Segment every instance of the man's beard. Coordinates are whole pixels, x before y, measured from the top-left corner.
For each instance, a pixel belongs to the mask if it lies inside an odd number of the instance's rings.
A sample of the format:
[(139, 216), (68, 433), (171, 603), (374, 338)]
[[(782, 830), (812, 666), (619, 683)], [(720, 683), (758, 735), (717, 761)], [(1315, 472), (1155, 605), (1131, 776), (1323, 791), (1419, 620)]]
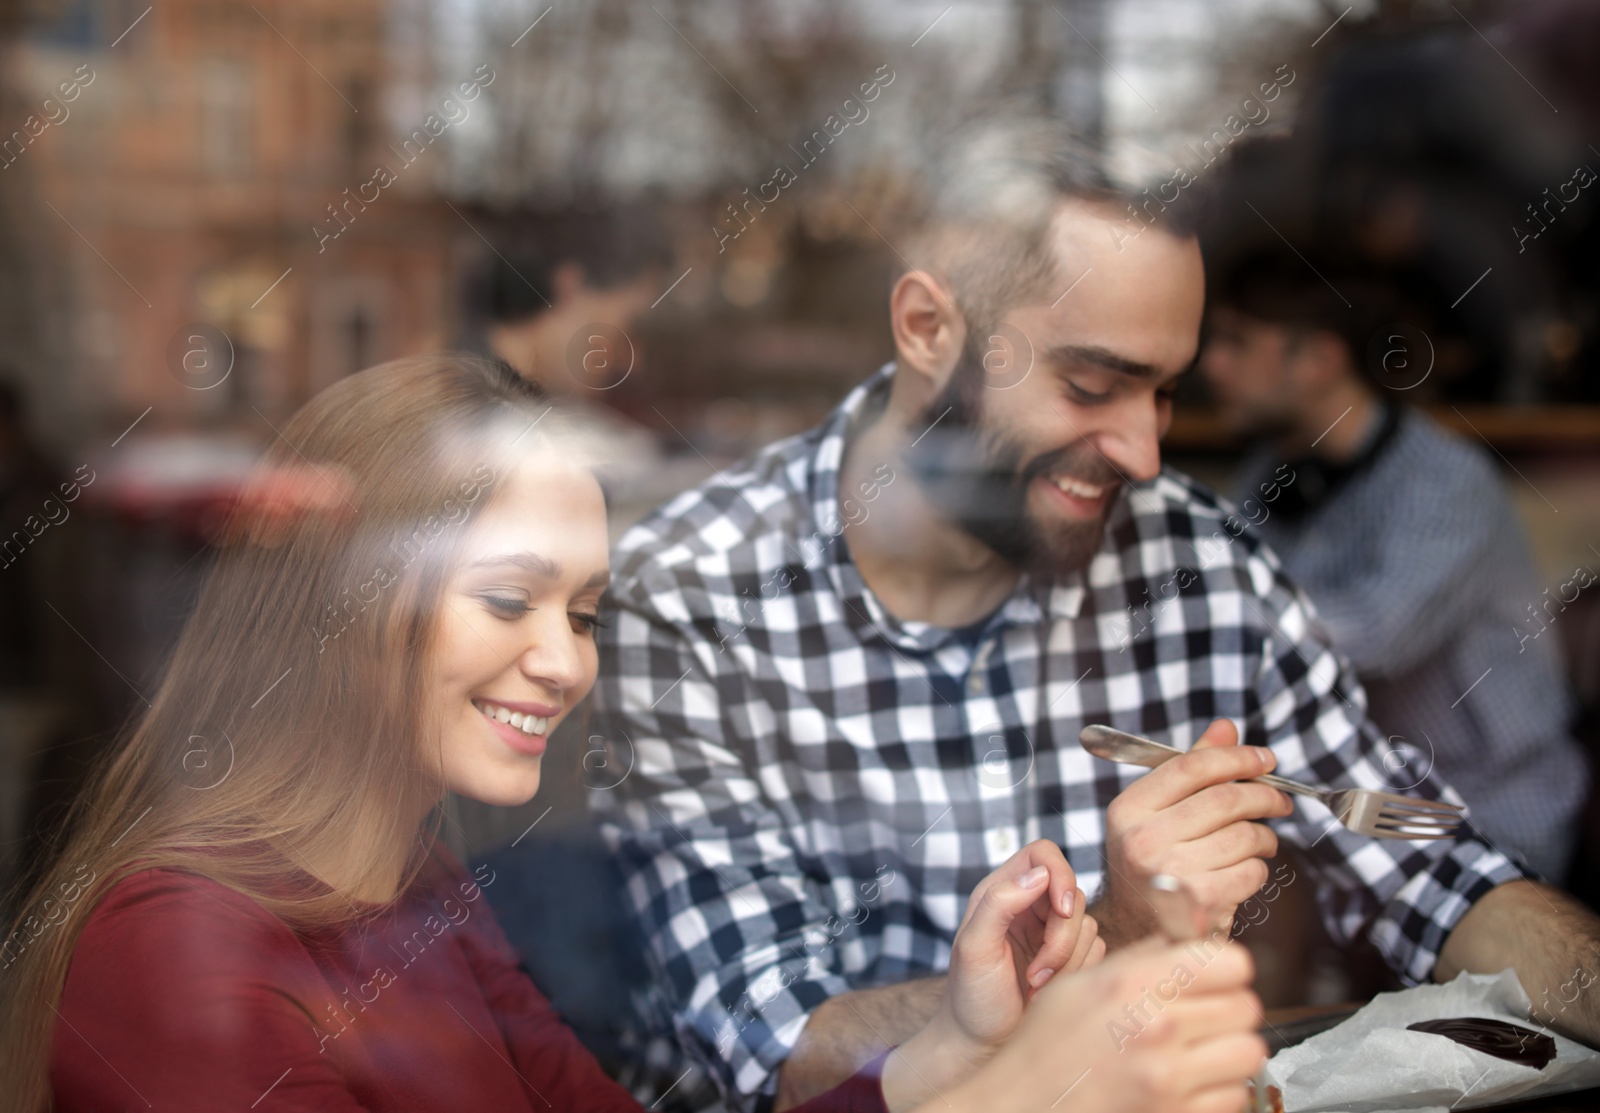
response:
[[(1024, 462), (1024, 449), (1002, 431), (985, 426), (982, 403), (987, 386), (982, 358), (969, 341), (944, 390), (929, 406), (916, 426), (922, 436), (906, 453), (907, 462), (927, 498), (946, 518), (1028, 575), (1036, 583), (1047, 587), (1086, 567), (1102, 544), (1106, 521), (1120, 494), (1122, 477), (1087, 441), (1044, 453)], [(1066, 474), (1087, 484), (1109, 489), (1099, 517), (1092, 521), (1044, 524), (1028, 511), (1027, 500), (1033, 479)]]

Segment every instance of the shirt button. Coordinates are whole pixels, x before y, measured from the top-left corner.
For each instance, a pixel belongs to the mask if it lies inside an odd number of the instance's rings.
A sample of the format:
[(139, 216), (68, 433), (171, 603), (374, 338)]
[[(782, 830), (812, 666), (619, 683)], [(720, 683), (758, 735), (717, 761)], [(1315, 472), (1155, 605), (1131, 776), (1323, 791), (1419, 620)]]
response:
[(1015, 828), (1009, 826), (990, 830), (985, 833), (986, 846), (991, 864), (998, 864), (1016, 853), (1019, 847), (1019, 839)]
[(974, 672), (969, 679), (967, 687), (969, 694), (976, 695), (983, 693), (986, 685), (985, 678), (981, 672)]

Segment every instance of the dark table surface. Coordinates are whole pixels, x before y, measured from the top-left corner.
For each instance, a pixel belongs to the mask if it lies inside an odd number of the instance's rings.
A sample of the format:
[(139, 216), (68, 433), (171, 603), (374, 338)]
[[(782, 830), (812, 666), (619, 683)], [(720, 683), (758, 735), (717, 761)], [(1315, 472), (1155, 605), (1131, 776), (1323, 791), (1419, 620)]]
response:
[[(1263, 1031), (1273, 1052), (1296, 1043), (1334, 1025), (1358, 1009), (1359, 1003), (1328, 1006), (1307, 1006), (1266, 1010), (1266, 1024)], [(1498, 1113), (1595, 1113), (1600, 1110), (1600, 1089), (1589, 1089), (1528, 1101), (1521, 1101), (1481, 1108), (1494, 1110)]]

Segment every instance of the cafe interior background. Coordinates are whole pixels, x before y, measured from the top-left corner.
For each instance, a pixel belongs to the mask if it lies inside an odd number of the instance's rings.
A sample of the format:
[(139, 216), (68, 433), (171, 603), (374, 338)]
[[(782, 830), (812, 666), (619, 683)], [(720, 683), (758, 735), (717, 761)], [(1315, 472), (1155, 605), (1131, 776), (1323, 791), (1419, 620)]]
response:
[[(8, 0), (0, 17), (0, 538), (23, 538), (0, 553), (0, 872), (8, 889), (37, 865), (84, 771), (151, 690), (209, 559), (212, 530), (245, 471), (293, 410), (335, 379), (385, 359), (453, 346), (474, 327), (471, 284), (497, 261), (513, 271), (529, 244), (608, 221), (661, 239), (654, 302), (596, 350), (576, 332), (571, 364), (594, 394), (659, 440), (661, 498), (773, 440), (809, 427), (891, 352), (884, 309), (906, 221), (936, 142), (979, 108), (1055, 115), (1103, 150), (1107, 171), (1124, 182), (1223, 185), (1208, 253), (1290, 246), (1308, 260), (1336, 255), (1390, 272), (1410, 293), (1408, 327), (1374, 338), (1389, 388), (1496, 455), (1560, 606), (1529, 607), (1529, 633), (1560, 640), (1573, 686), (1586, 708), (1600, 705), (1600, 593), (1582, 590), (1600, 569), (1600, 316), (1600, 5), (1582, 0), (1453, 3), (1285, 0), (897, 0), (564, 0)], [(462, 803), (448, 828), (461, 853), (478, 856), (523, 838), (592, 886), (582, 791), (607, 775), (576, 721), (546, 760), (545, 788), (527, 807), (493, 817)], [(1370, 987), (1371, 963), (1316, 945), (1312, 909), (1294, 898), (1247, 931), (1268, 1005), (1338, 1000)], [(547, 914), (556, 940), (535, 975), (588, 1039), (603, 1043), (604, 1017), (571, 971), (589, 966), (626, 981), (616, 925)], [(1166, 446), (1168, 461), (1226, 490), (1241, 450), (1215, 419), (1200, 381), (1185, 382)], [(1597, 839), (1591, 810), (1576, 887), (1585, 896)], [(39, 498), (64, 482), (79, 493), (40, 522)], [(1600, 718), (1587, 711), (1576, 730), (1594, 750)], [(871, 103), (843, 103), (875, 81)]]

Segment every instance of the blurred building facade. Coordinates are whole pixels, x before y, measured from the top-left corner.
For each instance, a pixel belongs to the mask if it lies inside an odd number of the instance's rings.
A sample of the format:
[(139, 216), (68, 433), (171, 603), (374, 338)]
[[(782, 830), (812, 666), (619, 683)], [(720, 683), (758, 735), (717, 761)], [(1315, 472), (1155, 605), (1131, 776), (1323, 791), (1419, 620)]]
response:
[[(46, 324), (65, 341), (61, 367), (23, 372), (45, 412), (91, 413), (107, 428), (153, 407), (154, 426), (256, 420), (252, 407), (274, 420), (338, 377), (382, 359), (440, 345), (449, 332), (451, 253), (459, 221), (407, 161), (439, 157), (433, 150), (411, 151), (388, 128), (382, 103), (394, 75), (388, 44), (389, 5), (382, 0), (281, 0), (254, 5), (221, 0), (176, 0), (156, 6), (75, 0), (46, 25), (9, 46), (9, 67), (29, 113), (0, 155), (4, 175), (26, 177), (46, 255), (60, 267), (71, 293)], [(378, 191), (371, 182), (380, 164), (395, 169), (393, 184)]]

